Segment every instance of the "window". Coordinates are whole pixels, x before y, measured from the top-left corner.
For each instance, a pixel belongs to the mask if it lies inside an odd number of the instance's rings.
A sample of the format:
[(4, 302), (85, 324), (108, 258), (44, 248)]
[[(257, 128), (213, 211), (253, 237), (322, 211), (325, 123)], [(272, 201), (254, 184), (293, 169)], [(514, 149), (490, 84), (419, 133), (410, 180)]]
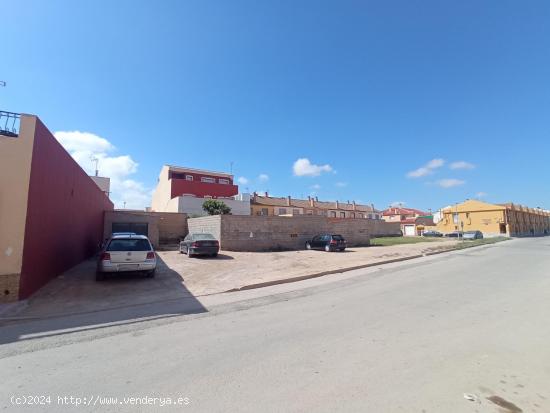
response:
[(346, 216), (345, 212), (341, 211), (343, 212), (340, 212), (340, 218), (345, 218)]
[(262, 208), (260, 214), (260, 215), (264, 216), (268, 216), (268, 208)]
[(293, 209), (292, 212), (293, 215), (300, 215), (300, 210), (298, 209)]
[(109, 244), (106, 251), (115, 252), (138, 251), (148, 251), (152, 250), (150, 243), (147, 239), (124, 239), (114, 238)]
[(355, 218), (355, 213), (352, 212), (351, 214), (351, 218)]
[(286, 209), (284, 208), (279, 208), (278, 210), (278, 214), (281, 215), (285, 215), (286, 213)]
[(307, 215), (313, 215), (313, 211), (311, 210), (307, 210), (306, 214), (307, 212)]
[(364, 214), (363, 213), (359, 213), (359, 218), (364, 218)]
[(230, 183), (228, 179), (219, 179), (218, 183), (219, 182), (221, 184), (228, 184)]
[(185, 179), (188, 181), (193, 181), (193, 176), (191, 175), (185, 175)]
[(210, 177), (201, 177), (201, 182), (210, 183), (215, 183), (215, 179)]
[(456, 226), (458, 223), (459, 217), (458, 213), (453, 213), (453, 222)]
[(330, 216), (334, 218), (336, 218), (336, 212), (334, 211), (330, 211)]

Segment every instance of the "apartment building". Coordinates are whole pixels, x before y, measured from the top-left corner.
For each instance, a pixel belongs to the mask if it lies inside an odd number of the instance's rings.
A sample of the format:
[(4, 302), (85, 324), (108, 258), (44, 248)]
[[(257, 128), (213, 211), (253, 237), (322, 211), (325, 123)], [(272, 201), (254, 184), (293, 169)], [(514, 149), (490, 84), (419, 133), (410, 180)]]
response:
[(399, 222), (401, 226), (401, 230), (404, 236), (421, 236), (426, 227), (434, 226), (432, 214), (413, 208), (391, 207), (383, 211), (382, 218), (387, 222)]
[(234, 215), (250, 215), (249, 197), (244, 194), (239, 194), (238, 186), (234, 184), (233, 174), (168, 165), (164, 165), (160, 173), (157, 185), (152, 198), (151, 210), (158, 212), (178, 212), (193, 215), (205, 215), (201, 205), (208, 199), (216, 199), (223, 200), (231, 209)]
[(442, 232), (478, 230), (489, 236), (501, 235), (506, 236), (531, 236), (550, 235), (550, 213), (539, 208), (532, 208), (513, 203), (497, 204), (492, 204), (474, 200), (468, 200), (462, 203), (447, 207), (441, 210), (441, 219), (437, 224), (437, 228)]

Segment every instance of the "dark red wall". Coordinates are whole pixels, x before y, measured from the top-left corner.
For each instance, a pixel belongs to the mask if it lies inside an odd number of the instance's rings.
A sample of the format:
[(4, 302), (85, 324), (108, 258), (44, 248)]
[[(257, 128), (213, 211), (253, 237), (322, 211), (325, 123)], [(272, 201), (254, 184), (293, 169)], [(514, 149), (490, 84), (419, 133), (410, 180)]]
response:
[(205, 195), (209, 195), (215, 198), (220, 197), (230, 197), (238, 194), (238, 186), (230, 184), (208, 183), (201, 182), (196, 180), (192, 181), (188, 181), (184, 179), (171, 179), (172, 184), (171, 189), (171, 198), (173, 198), (185, 194), (192, 194), (198, 197), (204, 197)]
[(30, 178), (28, 203), (20, 287), (20, 299), (26, 298), (51, 279), (95, 253), (98, 245), (102, 241), (104, 211), (113, 209), (113, 204), (65, 150), (39, 119), (37, 119)]

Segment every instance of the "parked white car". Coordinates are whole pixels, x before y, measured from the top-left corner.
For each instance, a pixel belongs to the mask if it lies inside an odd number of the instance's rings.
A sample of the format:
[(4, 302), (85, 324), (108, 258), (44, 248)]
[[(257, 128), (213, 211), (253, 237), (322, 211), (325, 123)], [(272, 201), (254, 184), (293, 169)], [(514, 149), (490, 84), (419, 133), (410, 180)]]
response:
[(123, 272), (144, 272), (148, 278), (154, 277), (157, 263), (157, 257), (149, 240), (146, 236), (140, 235), (113, 235), (106, 243), (100, 254), (97, 266), (96, 280), (100, 281), (104, 279), (107, 274)]

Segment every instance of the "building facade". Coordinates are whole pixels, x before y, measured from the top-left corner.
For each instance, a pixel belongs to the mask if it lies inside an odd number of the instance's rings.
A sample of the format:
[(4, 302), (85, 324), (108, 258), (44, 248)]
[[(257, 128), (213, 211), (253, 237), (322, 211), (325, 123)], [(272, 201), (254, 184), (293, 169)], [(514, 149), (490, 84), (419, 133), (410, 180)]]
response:
[(158, 212), (178, 212), (190, 215), (205, 215), (201, 205), (208, 199), (220, 199), (231, 208), (231, 213), (237, 215), (250, 215), (249, 199), (243, 200), (243, 194), (238, 195), (238, 186), (233, 183), (233, 175), (224, 173), (176, 166), (164, 165), (160, 173), (157, 185), (152, 198), (151, 210)]
[(424, 230), (428, 227), (432, 227), (434, 224), (431, 214), (412, 208), (391, 207), (383, 211), (382, 218), (387, 222), (399, 222), (401, 226), (401, 230), (404, 236), (421, 236)]
[(297, 216), (301, 215), (322, 216), (332, 218), (376, 219), (381, 219), (381, 212), (377, 210), (371, 205), (366, 205), (356, 204), (355, 201), (343, 203), (338, 201), (332, 202), (320, 201), (316, 198), (308, 197), (308, 199), (296, 199), (289, 196), (285, 197), (271, 197), (268, 195), (262, 196), (254, 193), (250, 201), (251, 214), (257, 216)]
[(441, 209), (441, 219), (437, 224), (437, 229), (443, 232), (478, 230), (487, 236), (533, 236), (550, 235), (550, 213), (538, 208), (531, 208), (512, 203), (502, 204), (491, 204), (475, 200), (468, 200), (463, 203)]
[(6, 134), (0, 132), (0, 164), (2, 168), (0, 181), (0, 303), (26, 298), (51, 279), (95, 253), (102, 240), (104, 212), (113, 209), (113, 205), (106, 195), (65, 150), (37, 117), (30, 115), (20, 115), (20, 130)]

